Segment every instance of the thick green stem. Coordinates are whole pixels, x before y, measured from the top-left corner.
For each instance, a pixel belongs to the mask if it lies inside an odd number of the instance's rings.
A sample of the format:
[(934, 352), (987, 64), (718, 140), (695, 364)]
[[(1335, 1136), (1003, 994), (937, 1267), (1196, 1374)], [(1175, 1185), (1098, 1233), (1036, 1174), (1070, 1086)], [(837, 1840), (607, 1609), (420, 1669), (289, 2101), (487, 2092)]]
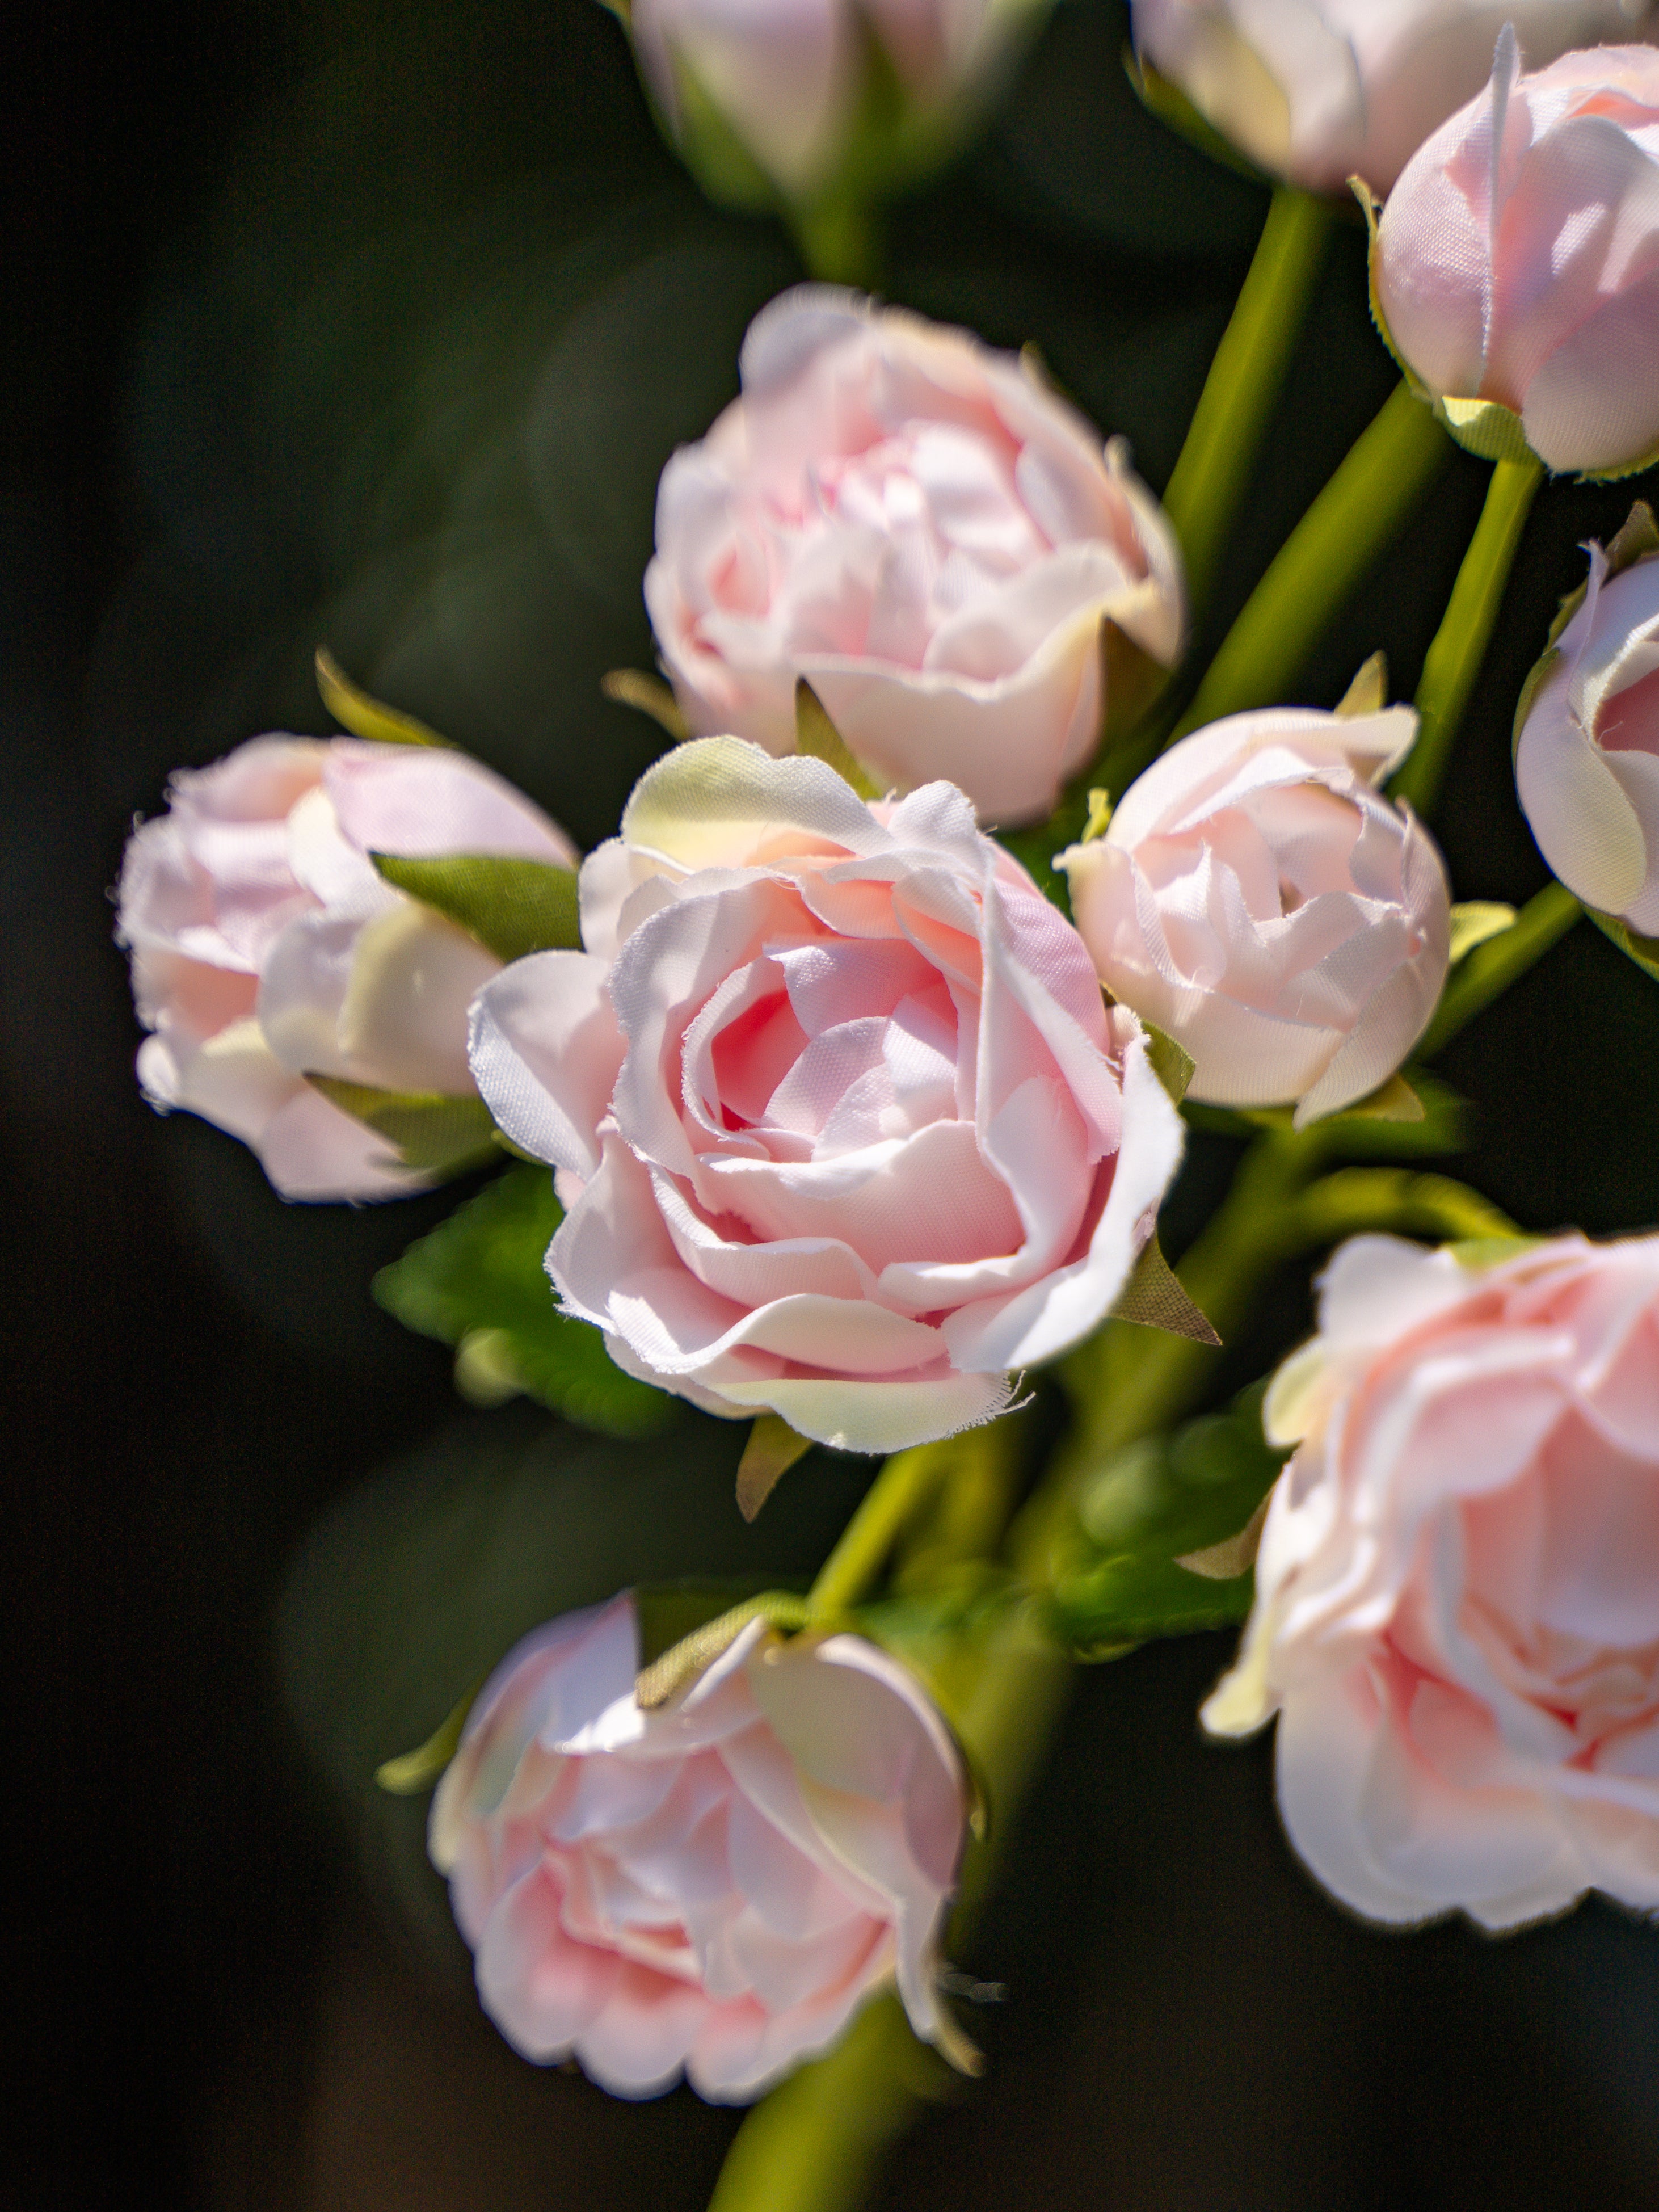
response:
[(1230, 714), (1283, 702), (1321, 634), (1399, 532), (1450, 456), (1452, 441), (1402, 380), (1318, 495), (1261, 579), (1218, 649), (1195, 698), (1173, 734), (1177, 737)]
[(1526, 904), (1510, 927), (1470, 953), (1454, 971), (1434, 1017), (1413, 1055), (1422, 1060), (1431, 1057), (1548, 951), (1580, 918), (1583, 910), (1578, 901), (1564, 885), (1553, 882)]
[(1281, 185), (1275, 191), (1252, 264), (1212, 365), (1177, 462), (1164, 492), (1164, 503), (1183, 551), (1190, 595), (1195, 605), (1206, 599), (1237, 507), (1256, 459), (1322, 262), (1334, 216), (1329, 203)]
[(1421, 721), (1414, 749), (1390, 786), (1391, 796), (1410, 804), (1422, 817), (1431, 813), (1447, 767), (1453, 742), (1486, 649), (1531, 505), (1543, 478), (1543, 465), (1530, 458), (1495, 463), (1480, 523), (1458, 573), (1444, 617), (1426, 655), (1415, 701)]
[(949, 1473), (952, 1439), (896, 1454), (886, 1461), (819, 1572), (808, 1595), (809, 1613), (816, 1619), (832, 1618), (847, 1611), (872, 1588), (902, 1534)]
[(838, 197), (789, 210), (788, 223), (810, 274), (817, 282), (871, 289), (879, 281), (883, 258), (883, 227), (878, 210), (866, 200)]

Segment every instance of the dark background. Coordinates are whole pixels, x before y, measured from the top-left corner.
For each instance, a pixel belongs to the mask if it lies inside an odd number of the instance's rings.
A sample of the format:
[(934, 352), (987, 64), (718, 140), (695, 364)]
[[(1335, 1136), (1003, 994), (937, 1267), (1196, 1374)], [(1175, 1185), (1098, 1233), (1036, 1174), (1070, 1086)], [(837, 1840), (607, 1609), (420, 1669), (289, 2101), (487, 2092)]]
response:
[[(637, 2109), (516, 2061), (476, 2014), (419, 1860), (419, 1809), (375, 1805), (362, 1777), (444, 1709), (420, 1654), (489, 1638), (491, 1620), (623, 1579), (681, 1515), (708, 1559), (811, 1565), (857, 1492), (857, 1467), (804, 1468), (748, 1540), (727, 1505), (731, 1435), (699, 1422), (626, 1467), (528, 1414), (460, 1413), (442, 1349), (404, 1336), (368, 1303), (368, 1278), (450, 1200), (368, 1210), (284, 1208), (229, 1139), (138, 1102), (130, 1000), (105, 899), (132, 813), (160, 807), (166, 774), (270, 726), (325, 729), (307, 670), (322, 640), (361, 678), (517, 777), (588, 843), (607, 831), (654, 732), (596, 693), (604, 669), (650, 660), (638, 589), (660, 464), (729, 397), (748, 315), (800, 272), (781, 230), (708, 210), (655, 138), (615, 22), (592, 0), (229, 0), (116, 11), (70, 0), (3, 12), (5, 318), (0, 323), (0, 984), (9, 1689), (10, 2119), (0, 2198), (26, 2207), (700, 2207), (734, 2121), (684, 2093)], [(1206, 1638), (1089, 1673), (969, 1965), (1010, 1992), (977, 2026), (993, 2069), (960, 2110), (927, 2119), (893, 2165), (887, 2203), (1176, 2209), (1646, 2203), (1659, 2173), (1659, 1937), (1603, 1905), (1498, 1945), (1457, 1927), (1392, 1940), (1354, 1928), (1305, 1881), (1276, 1830), (1267, 1743), (1226, 1753), (1200, 1745), (1193, 1716), (1228, 1646)], [(1160, 135), (1129, 100), (1115, 0), (1063, 0), (1006, 113), (963, 165), (895, 216), (889, 294), (1009, 345), (1036, 338), (1057, 379), (1163, 483), (1261, 220), (1261, 196)], [(1638, 1228), (1654, 1221), (1659, 994), (1584, 927), (1447, 1055), (1443, 1072), (1479, 1104), (1479, 1142), (1462, 1170), (1529, 1227)], [(1632, 489), (1551, 487), (1540, 500), (1439, 822), (1461, 896), (1522, 898), (1544, 880), (1509, 782), (1508, 720), (1556, 599), (1583, 575), (1575, 541), (1616, 527)], [(1224, 618), (1389, 385), (1353, 231), (1340, 238), (1222, 588)], [(1479, 504), (1485, 471), (1460, 458), (1301, 687), (1325, 704), (1378, 643), (1407, 696)], [(1243, 1381), (1305, 1325), (1306, 1284), (1288, 1284), (1232, 1362)], [(1200, 1144), (1172, 1216), (1177, 1248), (1228, 1163)]]

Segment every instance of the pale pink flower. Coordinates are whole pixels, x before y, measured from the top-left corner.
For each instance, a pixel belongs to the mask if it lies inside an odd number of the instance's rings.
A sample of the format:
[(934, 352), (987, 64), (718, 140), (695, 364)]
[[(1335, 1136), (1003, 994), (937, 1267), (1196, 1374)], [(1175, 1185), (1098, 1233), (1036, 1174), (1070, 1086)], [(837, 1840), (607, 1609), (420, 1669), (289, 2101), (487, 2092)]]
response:
[(1659, 935), (1659, 558), (1650, 556), (1611, 576), (1601, 547), (1590, 547), (1592, 571), (1583, 603), (1559, 639), (1559, 658), (1532, 699), (1516, 737), (1516, 767), (1520, 800), (1544, 856), (1559, 878), (1589, 905), (1622, 919), (1640, 935)]
[(1113, 996), (1177, 1039), (1196, 1063), (1188, 1095), (1215, 1104), (1257, 1108), (1297, 1102), (1298, 1125), (1371, 1092), (1398, 1067), (1430, 1019), (1443, 989), (1449, 959), (1449, 895), (1443, 865), (1422, 825), (1375, 788), (1410, 749), (1417, 717), (1407, 708), (1348, 718), (1311, 710), (1267, 708), (1231, 717), (1179, 741), (1130, 787), (1104, 834), (1064, 854), (1078, 926)]
[(665, 666), (694, 732), (743, 735), (780, 757), (795, 749), (795, 681), (808, 678), (853, 752), (879, 781), (902, 791), (944, 777), (967, 792), (985, 823), (1024, 821), (1051, 811), (1063, 781), (1088, 761), (1102, 734), (1109, 665), (1169, 667), (1179, 654), (1185, 623), (1179, 557), (1168, 522), (1126, 459), (1052, 392), (1027, 360), (992, 352), (969, 336), (827, 288), (803, 287), (771, 303), (750, 328), (742, 352), (743, 392), (700, 443), (677, 453), (662, 476), (646, 597)]
[(1180, 1157), (1182, 1130), (1132, 1015), (1108, 1016), (1082, 940), (1006, 853), (978, 831), (963, 794), (944, 783), (873, 808), (817, 759), (772, 760), (757, 747), (725, 737), (684, 744), (649, 769), (629, 801), (619, 835), (584, 863), (580, 885), (584, 953), (547, 952), (515, 963), (480, 994), (473, 1011), (472, 1069), (500, 1127), (519, 1147), (556, 1164), (568, 1211), (548, 1256), (565, 1309), (597, 1324), (624, 1368), (726, 1417), (775, 1411), (803, 1434), (851, 1450), (892, 1450), (990, 1419), (1008, 1402), (1008, 1371), (1054, 1356), (1098, 1323), (1121, 1289)]
[(918, 2036), (948, 2039), (934, 1989), (938, 1944), (966, 1828), (965, 1774), (949, 1732), (916, 1680), (878, 1648), (850, 1633), (781, 1641), (757, 1620), (684, 1693), (651, 1711), (637, 1704), (635, 1607), (627, 1594), (605, 1607), (562, 1617), (520, 1644), (481, 1694), (431, 1807), (429, 1844), (471, 1946), (483, 2007), (516, 2050), (538, 2063), (575, 2057), (592, 2080), (621, 2096), (653, 2096), (684, 2075), (705, 2099), (744, 2103), (839, 2035), (866, 1996), (894, 1980)]
[(1602, 37), (1629, 32), (1651, 15), (1650, 0), (1133, 0), (1133, 29), (1138, 51), (1183, 92), (1210, 123), (1259, 166), (1310, 190), (1341, 192), (1356, 173), (1379, 193), (1387, 192), (1419, 144), (1482, 86), (1490, 73), (1494, 43), (1506, 21), (1513, 24), (1529, 62), (1537, 66)]
[(1360, 1915), (1383, 1923), (1418, 1922), (1458, 1910), (1500, 1929), (1567, 1908), (1589, 1887), (1646, 1911), (1659, 1905), (1659, 1237), (1597, 1245), (1569, 1235), (1482, 1267), (1386, 1237), (1359, 1237), (1340, 1249), (1321, 1284), (1318, 1336), (1274, 1378), (1264, 1410), (1269, 1436), (1299, 1446), (1273, 1494), (1255, 1567), (1256, 1596), (1237, 1665), (1204, 1709), (1212, 1732), (1245, 1734), (1277, 1712), (1279, 1804), (1292, 1843), (1322, 1882)]
[(1479, 451), (1498, 453), (1524, 442), (1551, 470), (1620, 473), (1646, 465), (1659, 441), (1659, 51), (1650, 46), (1606, 46), (1569, 54), (1534, 75), (1522, 76), (1514, 38), (1504, 33), (1488, 87), (1434, 135), (1407, 165), (1384, 207), (1372, 258), (1376, 296), (1394, 346), (1412, 373), (1445, 408), (1452, 428)]
[(575, 866), (575, 848), (532, 804), (482, 765), (449, 749), (271, 735), (248, 741), (219, 763), (173, 777), (166, 813), (137, 827), (127, 848), (119, 884), (118, 938), (131, 951), (137, 1007), (150, 1034), (137, 1056), (140, 1084), (154, 1106), (196, 1112), (249, 1144), (283, 1196), (307, 1200), (387, 1198), (423, 1187), (428, 1178), (407, 1169), (382, 1137), (331, 1103), (303, 1079), (314, 1073), (382, 1090), (477, 1096), (466, 1060), (467, 1004), (502, 963), (463, 930), (386, 884), (368, 857), (374, 850), (407, 858), (488, 852)]
[(633, 0), (627, 16), (641, 70), (670, 134), (693, 151), (703, 125), (698, 110), (706, 101), (750, 156), (790, 198), (810, 199), (835, 185), (845, 161), (869, 150), (857, 143), (871, 85), (866, 42), (874, 36), (905, 98), (909, 137), (929, 121), (965, 125), (994, 88), (1032, 22), (1045, 11), (1047, 0)]

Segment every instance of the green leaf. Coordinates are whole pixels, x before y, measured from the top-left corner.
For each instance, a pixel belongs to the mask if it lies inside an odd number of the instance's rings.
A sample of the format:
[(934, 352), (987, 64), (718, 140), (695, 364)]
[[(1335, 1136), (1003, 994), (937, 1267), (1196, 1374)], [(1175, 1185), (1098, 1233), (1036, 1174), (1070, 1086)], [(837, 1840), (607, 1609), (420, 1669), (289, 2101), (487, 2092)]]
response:
[(375, 852), (369, 856), (380, 876), (396, 888), (454, 922), (507, 963), (540, 951), (580, 949), (577, 876), (569, 869), (523, 857), (483, 854), (456, 854), (436, 858), (410, 858)]
[(348, 732), (368, 741), (446, 748), (448, 741), (416, 719), (374, 698), (349, 678), (325, 648), (319, 647), (315, 655), (315, 678), (325, 705)]
[(375, 1277), (372, 1289), (378, 1302), (411, 1330), (459, 1346), (484, 1331), (489, 1358), (503, 1397), (513, 1384), (583, 1427), (624, 1438), (659, 1434), (678, 1418), (681, 1402), (625, 1373), (611, 1361), (599, 1330), (559, 1311), (544, 1265), (546, 1250), (562, 1217), (547, 1168), (527, 1165), (509, 1170)]
[(1062, 1634), (1085, 1651), (1105, 1651), (1159, 1635), (1187, 1632), (1240, 1619), (1249, 1607), (1251, 1573), (1222, 1577), (1182, 1565), (1182, 1557), (1203, 1553), (1245, 1531), (1276, 1479), (1286, 1453), (1266, 1442), (1260, 1411), (1267, 1384), (1259, 1382), (1243, 1394), (1230, 1410), (1190, 1421), (1169, 1437), (1142, 1439), (1112, 1455), (1084, 1485), (1078, 1504), (1080, 1556), (1055, 1587), (1053, 1614)]
[(494, 1122), (482, 1098), (434, 1093), (395, 1092), (312, 1073), (305, 1079), (332, 1104), (382, 1136), (408, 1167), (441, 1178), (488, 1161), (494, 1154)]

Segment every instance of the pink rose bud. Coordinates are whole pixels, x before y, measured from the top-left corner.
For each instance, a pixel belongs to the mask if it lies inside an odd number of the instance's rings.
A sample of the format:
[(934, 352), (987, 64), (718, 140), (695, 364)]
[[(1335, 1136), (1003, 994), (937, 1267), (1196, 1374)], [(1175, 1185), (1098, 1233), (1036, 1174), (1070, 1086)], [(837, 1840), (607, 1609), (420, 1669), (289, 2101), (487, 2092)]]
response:
[(1536, 74), (1522, 76), (1514, 36), (1504, 30), (1488, 88), (1450, 119), (1410, 161), (1386, 203), (1372, 252), (1375, 296), (1395, 353), (1443, 409), (1449, 428), (1475, 451), (1492, 455), (1530, 450), (1552, 470), (1618, 475), (1648, 465), (1659, 445), (1659, 52), (1649, 46), (1607, 46), (1569, 54)]
[(978, 832), (964, 795), (944, 783), (873, 808), (817, 759), (772, 760), (757, 747), (725, 737), (684, 744), (651, 768), (630, 797), (619, 835), (584, 863), (580, 889), (585, 951), (532, 955), (487, 985), (473, 1007), (472, 1069), (501, 1128), (523, 1150), (556, 1164), (568, 1210), (547, 1259), (566, 1310), (599, 1325), (624, 1369), (730, 1418), (775, 1411), (801, 1434), (853, 1451), (888, 1452), (991, 1419), (1009, 1401), (1008, 1371), (1053, 1357), (1092, 1329), (1117, 1298), (1181, 1156), (1182, 1122), (1152, 1070), (1133, 1016), (1107, 1013), (1082, 940), (1004, 850)]
[(362, 1200), (402, 1195), (430, 1180), (406, 1168), (382, 1136), (337, 1108), (303, 1079), (313, 1073), (391, 1091), (477, 1096), (466, 1060), (467, 1005), (502, 963), (463, 930), (386, 884), (368, 856), (377, 851), (409, 858), (489, 852), (575, 866), (575, 848), (531, 802), (482, 765), (448, 748), (271, 736), (254, 738), (207, 769), (179, 771), (169, 785), (167, 811), (137, 829), (126, 849), (119, 886), (118, 939), (130, 949), (137, 1012), (151, 1034), (138, 1054), (139, 1083), (153, 1106), (195, 1111), (252, 1147), (276, 1188), (289, 1199)]
[(1416, 1923), (1460, 1909), (1494, 1930), (1563, 1911), (1590, 1887), (1646, 1911), (1659, 1903), (1659, 1237), (1596, 1245), (1569, 1235), (1481, 1269), (1385, 1236), (1358, 1237), (1338, 1251), (1321, 1285), (1318, 1336), (1279, 1372), (1263, 1409), (1270, 1437), (1299, 1446), (1273, 1493), (1255, 1566), (1255, 1601), (1237, 1663), (1203, 1710), (1212, 1732), (1248, 1734), (1276, 1711), (1279, 1805), (1293, 1845), (1336, 1898), (1373, 1921)]
[(684, 2074), (707, 2100), (744, 2103), (839, 2035), (865, 1997), (894, 1979), (917, 2035), (945, 2039), (934, 1989), (938, 1942), (964, 1837), (964, 1771), (947, 1729), (915, 1679), (875, 1646), (849, 1633), (782, 1642), (759, 1620), (671, 1704), (645, 1711), (634, 1696), (638, 1657), (634, 1601), (625, 1594), (605, 1607), (566, 1616), (524, 1639), (483, 1690), (432, 1804), (428, 1842), (476, 1960), (483, 2006), (518, 2051), (541, 2063), (574, 2057), (594, 2081), (623, 2097), (654, 2096)]
[(1398, 1067), (1431, 1019), (1449, 961), (1449, 896), (1443, 864), (1422, 824), (1375, 789), (1411, 747), (1417, 721), (1409, 708), (1349, 717), (1283, 708), (1234, 715), (1179, 741), (1132, 785), (1103, 835), (1062, 854), (1079, 927), (1110, 993), (1182, 1044), (1195, 1063), (1188, 1096), (1218, 1105), (1258, 1108), (1297, 1102), (1297, 1127), (1370, 1093)]
[(1607, 554), (1592, 545), (1590, 580), (1582, 605), (1562, 634), (1547, 672), (1526, 706), (1516, 738), (1516, 770), (1521, 804), (1550, 868), (1588, 905), (1622, 919), (1640, 935), (1659, 935), (1659, 558), (1650, 556), (1610, 577)]
[(745, 736), (780, 757), (796, 746), (796, 678), (808, 678), (851, 750), (879, 782), (903, 791), (942, 776), (966, 790), (985, 823), (1028, 821), (1053, 810), (1061, 782), (1090, 758), (1103, 732), (1108, 664), (1167, 669), (1179, 655), (1185, 623), (1179, 557), (1169, 525), (1126, 459), (1050, 391), (1028, 360), (992, 352), (966, 335), (827, 288), (802, 287), (774, 301), (751, 325), (742, 352), (743, 392), (701, 443), (676, 453), (662, 477), (646, 598), (665, 665), (694, 732)]
[(927, 140), (935, 138), (934, 161), (948, 154), (995, 92), (1025, 37), (1047, 11), (1050, 0), (633, 0), (630, 8), (606, 0), (629, 22), (640, 67), (666, 131), (719, 198), (746, 199), (726, 137), (790, 200), (806, 203), (841, 186), (877, 185), (927, 166)]
[(1603, 36), (1629, 33), (1652, 13), (1649, 0), (1133, 0), (1136, 48), (1162, 76), (1176, 84), (1212, 125), (1261, 168), (1312, 191), (1342, 191), (1356, 173), (1379, 193), (1386, 192), (1424, 140), (1480, 89), (1490, 73), (1493, 41), (1505, 20), (1513, 23), (1530, 61), (1538, 65)]

